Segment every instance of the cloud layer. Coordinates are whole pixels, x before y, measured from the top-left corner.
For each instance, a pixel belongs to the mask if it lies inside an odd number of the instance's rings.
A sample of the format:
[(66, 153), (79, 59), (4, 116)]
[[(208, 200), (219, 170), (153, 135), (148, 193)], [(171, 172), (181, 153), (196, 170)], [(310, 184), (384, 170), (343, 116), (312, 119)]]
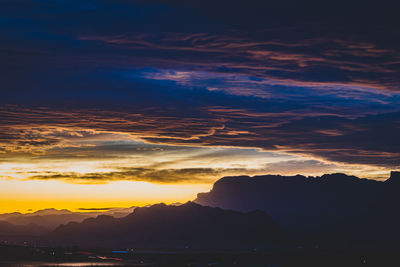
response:
[[(389, 5), (373, 5), (368, 1), (359, 6), (339, 1), (322, 5), (315, 0), (300, 4), (290, 1), (272, 4), (254, 0), (240, 6), (223, 0), (217, 4), (207, 0), (201, 5), (184, 1), (22, 1), (1, 1), (0, 27), (4, 32), (0, 46), (1, 95), (0, 102), (0, 162), (73, 159), (98, 160), (125, 160), (129, 155), (150, 154), (165, 157), (170, 150), (177, 149), (187, 156), (198, 149), (217, 147), (255, 148), (294, 156), (284, 160), (283, 166), (300, 170), (306, 156), (309, 163), (317, 160), (320, 169), (331, 170), (342, 164), (364, 165), (379, 168), (400, 168), (400, 158), (400, 53), (396, 27), (398, 19)], [(236, 172), (254, 172), (254, 167), (214, 166), (156, 166), (121, 162), (121, 166), (97, 171), (92, 169), (85, 172), (52, 170), (48, 173), (27, 175), (33, 179), (96, 180), (135, 180), (165, 183), (191, 182)], [(224, 157), (228, 158), (240, 150), (227, 150)], [(132, 144), (132, 139), (154, 145)], [(257, 166), (256, 170), (272, 170), (271, 166), (263, 168)], [(157, 149), (164, 149), (164, 155), (157, 154)]]

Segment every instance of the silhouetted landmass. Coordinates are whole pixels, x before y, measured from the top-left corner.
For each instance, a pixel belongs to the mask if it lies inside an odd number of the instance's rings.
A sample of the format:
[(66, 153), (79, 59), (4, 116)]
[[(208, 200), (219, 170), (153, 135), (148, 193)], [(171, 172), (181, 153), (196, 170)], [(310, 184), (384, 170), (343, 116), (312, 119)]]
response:
[(123, 218), (115, 218), (103, 215), (96, 218), (87, 219), (80, 223), (69, 223), (59, 227), (46, 238), (54, 244), (75, 245), (94, 247), (109, 247), (113, 246), (148, 247), (154, 248), (161, 247), (204, 247), (208, 248), (227, 247), (269, 246), (285, 238), (285, 234), (266, 213), (259, 211), (244, 213), (224, 210), (217, 208), (204, 207), (194, 203), (189, 202), (180, 206), (168, 206), (164, 204), (159, 204), (148, 207), (138, 208), (131, 214)]
[(0, 239), (2, 240), (6, 239), (19, 240), (27, 237), (38, 236), (39, 236), (45, 233), (46, 229), (35, 224), (21, 225), (14, 225), (8, 222), (4, 221), (0, 221)]
[(101, 210), (97, 211), (94, 209), (83, 209), (87, 212), (73, 212), (65, 209), (59, 210), (51, 208), (52, 209), (45, 209), (30, 213), (25, 213), (25, 214), (17, 212), (12, 213), (0, 214), (0, 221), (6, 221), (17, 226), (27, 225), (31, 225), (33, 224), (41, 227), (49, 231), (53, 230), (61, 224), (65, 224), (69, 222), (81, 222), (85, 219), (102, 215), (107, 215), (115, 217), (122, 217), (126, 216), (131, 213), (135, 207), (129, 208), (110, 208), (106, 210)]
[[(288, 247), (303, 246), (313, 247), (317, 246), (346, 247), (350, 244), (360, 244), (370, 247), (391, 248), (398, 247), (400, 239), (399, 227), (400, 223), (399, 206), (400, 172), (392, 172), (391, 177), (385, 181), (368, 180), (342, 174), (333, 174), (317, 177), (268, 175), (251, 177), (245, 176), (221, 178), (209, 193), (201, 193), (196, 200), (198, 204), (191, 202), (179, 206), (160, 204), (135, 209), (125, 217), (116, 217), (105, 215), (103, 211), (95, 218), (87, 218), (80, 222), (70, 222), (59, 226), (51, 232), (41, 220), (49, 218), (54, 222), (53, 216), (62, 216), (67, 216), (79, 214), (65, 210), (46, 210), (28, 214), (13, 213), (0, 215), (20, 222), (27, 218), (28, 225), (14, 225), (8, 222), (0, 221), (0, 240), (20, 243), (25, 241), (50, 245), (93, 247), (172, 248), (205, 248), (209, 249), (220, 248)], [(31, 223), (35, 220), (43, 225)]]
[(258, 209), (267, 212), (279, 224), (290, 231), (316, 237), (330, 238), (334, 239), (375, 241), (380, 240), (400, 240), (400, 208), (400, 172), (392, 172), (390, 178), (384, 182), (359, 178), (342, 174), (330, 174), (317, 177), (268, 175), (251, 177), (246, 176), (230, 177), (225, 177), (216, 182), (209, 193), (199, 193), (195, 202), (203, 205), (247, 212)]

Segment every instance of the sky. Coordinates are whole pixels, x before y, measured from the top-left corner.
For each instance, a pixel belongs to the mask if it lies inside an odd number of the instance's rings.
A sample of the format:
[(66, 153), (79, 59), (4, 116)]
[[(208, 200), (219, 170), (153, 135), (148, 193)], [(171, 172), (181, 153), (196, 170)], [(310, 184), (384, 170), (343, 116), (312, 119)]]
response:
[(142, 205), (161, 202), (184, 202), (195, 198), (197, 193), (208, 191), (214, 182), (223, 176), (271, 174), (294, 175), (319, 175), (339, 172), (380, 180), (388, 178), (390, 170), (400, 170), (400, 39), (398, 33), (399, 18), (395, 8), (387, 1), (274, 1), (260, 1), (250, 0), (240, 3), (232, 1), (134, 0), (0, 0), (0, 212), (26, 211), (52, 207), (71, 209)]

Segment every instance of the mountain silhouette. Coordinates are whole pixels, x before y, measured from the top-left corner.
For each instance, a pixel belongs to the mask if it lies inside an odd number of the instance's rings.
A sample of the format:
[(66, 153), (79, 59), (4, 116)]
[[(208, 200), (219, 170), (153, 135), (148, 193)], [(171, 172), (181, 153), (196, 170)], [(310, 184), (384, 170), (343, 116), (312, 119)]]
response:
[(289, 231), (312, 236), (361, 240), (400, 240), (400, 220), (399, 216), (400, 200), (400, 172), (392, 172), (390, 178), (385, 181), (379, 181), (364, 179), (339, 173), (322, 175), (318, 177), (267, 175), (250, 177), (246, 176), (225, 177), (217, 181), (209, 193), (199, 193), (195, 202), (202, 205), (246, 212), (258, 209), (267, 212), (279, 224)]
[(0, 238), (3, 240), (15, 240), (20, 237), (22, 238), (35, 236), (39, 236), (45, 233), (46, 229), (35, 224), (21, 225), (14, 225), (8, 222), (4, 221), (0, 221)]
[(93, 211), (96, 209), (89, 209), (89, 211), (81, 212), (76, 212), (70, 211), (65, 209), (59, 210), (52, 208), (48, 209), (40, 210), (30, 213), (25, 213), (25, 214), (17, 212), (11, 213), (0, 214), (0, 221), (6, 221), (16, 226), (31, 225), (33, 224), (41, 227), (49, 231), (53, 230), (61, 224), (65, 224), (69, 222), (81, 222), (85, 219), (102, 215), (107, 215), (115, 217), (122, 217), (126, 216), (131, 213), (137, 207), (132, 207), (128, 208), (111, 208), (107, 210), (103, 211)]
[(248, 213), (224, 210), (218, 208), (204, 207), (191, 202), (178, 206), (169, 206), (161, 204), (135, 209), (133, 213), (123, 218), (116, 218), (102, 215), (95, 218), (89, 218), (80, 223), (73, 222), (60, 226), (47, 236), (47, 240), (53, 244), (74, 245), (93, 247), (140, 247), (163, 248), (170, 247), (181, 248), (186, 247), (195, 248), (204, 247), (208, 248), (217, 247), (231, 248), (236, 247), (261, 246), (268, 246), (286, 238), (285, 233), (265, 212), (255, 211)]

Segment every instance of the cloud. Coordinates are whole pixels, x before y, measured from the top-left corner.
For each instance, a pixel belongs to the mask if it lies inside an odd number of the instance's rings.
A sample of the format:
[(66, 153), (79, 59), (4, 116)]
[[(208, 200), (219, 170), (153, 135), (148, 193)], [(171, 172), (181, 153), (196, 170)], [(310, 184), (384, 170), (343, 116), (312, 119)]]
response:
[[(77, 132), (84, 133), (83, 127), (88, 128), (88, 135), (94, 136), (109, 133), (117, 133), (140, 139), (150, 143), (177, 146), (207, 146), (252, 147), (272, 151), (311, 155), (337, 162), (397, 167), (400, 159), (398, 139), (400, 118), (399, 112), (376, 114), (357, 117), (314, 113), (305, 111), (301, 112), (276, 113), (237, 109), (227, 109), (213, 107), (207, 110), (200, 110), (196, 113), (176, 115), (162, 114), (155, 111), (141, 114), (137, 113), (115, 112), (92, 110), (75, 110), (71, 112), (64, 112), (42, 109), (38, 115), (35, 110), (21, 109), (14, 108), (12, 120), (7, 119), (8, 110), (2, 110), (2, 129), (13, 129), (0, 142), (4, 152), (20, 151), (36, 153), (40, 151), (44, 153), (57, 154), (57, 149), (68, 148), (68, 141), (65, 137), (57, 142), (34, 142), (40, 138), (32, 138), (32, 132), (36, 132), (44, 140), (51, 140), (57, 136), (57, 131), (39, 129), (54, 129), (61, 127), (68, 129), (73, 133)], [(84, 146), (80, 147), (75, 143), (75, 147), (71, 145), (72, 151), (79, 152), (87, 152), (91, 150), (95, 153), (96, 146)], [(133, 149), (138, 149), (122, 143), (110, 146), (115, 152)], [(113, 150), (108, 150), (106, 145), (102, 150), (108, 153)]]
[(246, 171), (245, 169), (241, 168), (222, 169), (200, 168), (163, 169), (138, 168), (124, 168), (120, 171), (96, 173), (87, 173), (83, 174), (77, 173), (51, 173), (47, 174), (30, 176), (28, 179), (35, 179), (44, 180), (57, 179), (74, 182), (80, 182), (106, 183), (112, 181), (130, 180), (131, 181), (140, 181), (165, 184), (166, 183), (206, 183), (214, 181), (217, 178), (229, 174), (229, 175), (236, 174)]
[[(379, 48), (370, 43), (362, 43), (326, 37), (318, 37), (307, 39), (288, 40), (286, 36), (284, 40), (277, 40), (267, 31), (261, 36), (262, 32), (252, 35), (239, 32), (231, 32), (225, 35), (214, 35), (206, 33), (189, 34), (171, 33), (152, 34), (138, 33), (133, 33), (129, 35), (109, 36), (82, 36), (79, 40), (102, 42), (123, 50), (140, 58), (138, 52), (141, 51), (147, 56), (139, 61), (144, 62), (148, 59), (147, 51), (163, 51), (167, 53), (156, 59), (152, 59), (153, 63), (160, 62), (160, 66), (173, 64), (176, 68), (197, 70), (200, 72), (182, 71), (148, 74), (148, 78), (168, 80), (173, 80), (186, 84), (196, 79), (214, 79), (213, 75), (227, 76), (246, 75), (259, 78), (271, 85), (306, 87), (322, 90), (338, 87), (364, 91), (378, 90), (399, 91), (399, 82), (395, 77), (398, 71), (395, 67), (400, 59), (400, 54), (396, 50)], [(254, 79), (254, 84), (258, 84)]]
[[(285, 1), (277, 3), (255, 1), (239, 5), (225, 1), (199, 4), (186, 1), (147, 1), (138, 3), (130, 1), (43, 1), (39, 3), (23, 0), (17, 3), (6, 1), (0, 12), (0, 26), (4, 31), (0, 52), (3, 59), (0, 63), (2, 85), (0, 103), (0, 160), (11, 160), (15, 157), (58, 159), (76, 157), (90, 159), (123, 157), (142, 147), (123, 140), (139, 140), (155, 145), (143, 147), (141, 153), (151, 154), (159, 146), (213, 147), (218, 146), (253, 148), (300, 155), (341, 163), (378, 165), (390, 168), (399, 166), (400, 158), (399, 152), (400, 57), (396, 10), (387, 5), (353, 4), (342, 1), (331, 3)], [(137, 176), (144, 180), (164, 182), (175, 182), (170, 173), (185, 181), (187, 172), (145, 170), (126, 172), (93, 173), (87, 176), (91, 180), (122, 179)], [(54, 179), (68, 179), (68, 175), (54, 173)], [(79, 173), (71, 173), (72, 178), (83, 179)]]
[(108, 207), (104, 208), (78, 208), (79, 211), (107, 211), (113, 209), (116, 209), (112, 207), (110, 208), (111, 207)]

